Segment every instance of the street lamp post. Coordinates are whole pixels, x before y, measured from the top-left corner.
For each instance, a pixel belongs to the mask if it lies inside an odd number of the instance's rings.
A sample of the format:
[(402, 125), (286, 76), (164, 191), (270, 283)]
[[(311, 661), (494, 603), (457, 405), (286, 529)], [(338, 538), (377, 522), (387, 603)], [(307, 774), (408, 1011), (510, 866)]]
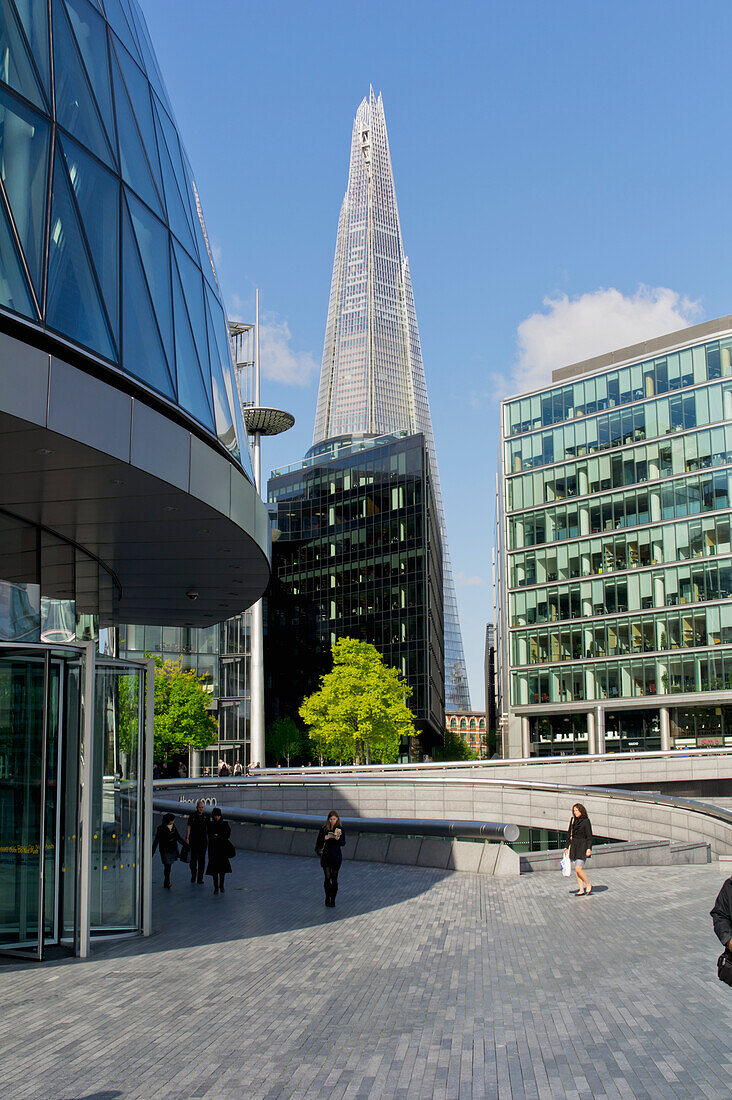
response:
[[(252, 442), (254, 482), (257, 491), (262, 497), (261, 460), (261, 437), (279, 435), (293, 426), (295, 417), (286, 411), (260, 405), (260, 392), (259, 292), (257, 288), (255, 298), (255, 324), (231, 322), (230, 329), (234, 344), (238, 394), (245, 426)], [(264, 670), (263, 663), (263, 602), (261, 598), (251, 607), (251, 656), (250, 689), (251, 710), (250, 721), (250, 763), (265, 762)], [(254, 342), (253, 360), (249, 350), (252, 337)], [(249, 384), (251, 371), (253, 375), (253, 393)]]

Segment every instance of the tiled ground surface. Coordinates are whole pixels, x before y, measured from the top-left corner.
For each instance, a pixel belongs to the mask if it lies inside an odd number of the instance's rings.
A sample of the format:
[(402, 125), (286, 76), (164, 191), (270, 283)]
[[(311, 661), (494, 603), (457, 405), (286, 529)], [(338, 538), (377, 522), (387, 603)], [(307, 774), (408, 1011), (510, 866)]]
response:
[(707, 915), (723, 877), (718, 866), (606, 870), (593, 876), (602, 889), (586, 900), (571, 896), (571, 882), (549, 872), (511, 881), (376, 864), (345, 864), (337, 909), (324, 909), (316, 861), (241, 852), (225, 897), (188, 883), (186, 867), (174, 867), (174, 891), (155, 895), (155, 935), (149, 940), (109, 942), (89, 960), (0, 967), (0, 1079), (4, 1096), (16, 1100), (275, 1100), (397, 1098), (405, 1100), (480, 1100), (487, 1097), (546, 1098), (583, 1097), (726, 1098), (732, 1096), (732, 990), (716, 981), (717, 944)]

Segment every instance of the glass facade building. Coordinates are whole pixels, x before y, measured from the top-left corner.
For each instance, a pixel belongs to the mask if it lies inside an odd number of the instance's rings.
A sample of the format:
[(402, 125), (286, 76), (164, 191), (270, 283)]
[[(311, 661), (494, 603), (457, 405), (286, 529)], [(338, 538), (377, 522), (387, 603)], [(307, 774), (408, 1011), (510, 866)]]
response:
[(444, 569), (445, 687), (449, 707), (471, 708), (444, 511), (409, 264), (403, 245), (382, 99), (371, 91), (359, 106), (353, 126), (348, 184), (340, 213), (324, 345), (312, 453), (316, 453), (319, 444), (346, 436), (378, 436), (395, 432), (421, 433), (426, 440), (441, 530)]
[(441, 738), (444, 721), (442, 566), (439, 518), (431, 484), (429, 455), (423, 435), (400, 433), (353, 444), (348, 438), (320, 448), (320, 454), (286, 469), (273, 472), (268, 484), (268, 497), (273, 515), (273, 577), (267, 597), (265, 649), (265, 684), (268, 722), (281, 715), (297, 716), (303, 697), (317, 689), (319, 676), (330, 669), (330, 649), (338, 637), (353, 637), (373, 643), (388, 665), (397, 668), (414, 691), (408, 702), (421, 736), (421, 752), (427, 752)]
[(726, 318), (556, 372), (550, 388), (502, 403), (500, 543), (501, 706), (509, 721), (504, 730), (504, 755), (526, 755), (732, 744), (732, 321)]
[(1, 0), (0, 5), (0, 470), (0, 950), (38, 959), (53, 944), (86, 956), (92, 934), (149, 931), (153, 680), (149, 661), (118, 658), (116, 624), (158, 622), (167, 630), (195, 633), (242, 612), (263, 592), (269, 577), (268, 515), (253, 486), (221, 296), (206, 243), (197, 192), (137, 0)]

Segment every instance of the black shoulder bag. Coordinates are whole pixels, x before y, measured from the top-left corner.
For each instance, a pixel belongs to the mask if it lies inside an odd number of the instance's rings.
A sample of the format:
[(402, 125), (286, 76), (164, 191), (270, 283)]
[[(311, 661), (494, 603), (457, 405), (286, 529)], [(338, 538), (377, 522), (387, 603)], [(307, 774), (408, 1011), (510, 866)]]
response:
[(732, 955), (726, 947), (724, 951), (717, 960), (717, 968), (719, 980), (732, 987)]

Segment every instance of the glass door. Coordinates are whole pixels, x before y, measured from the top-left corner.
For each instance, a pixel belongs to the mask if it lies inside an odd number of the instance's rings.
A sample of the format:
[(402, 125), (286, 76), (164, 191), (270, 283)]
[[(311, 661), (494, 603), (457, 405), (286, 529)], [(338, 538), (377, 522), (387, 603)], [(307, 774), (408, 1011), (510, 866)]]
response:
[(0, 650), (0, 949), (36, 959), (42, 958), (44, 942), (57, 936), (57, 798), (60, 739), (59, 734), (60, 664), (50, 660), (50, 654)]

